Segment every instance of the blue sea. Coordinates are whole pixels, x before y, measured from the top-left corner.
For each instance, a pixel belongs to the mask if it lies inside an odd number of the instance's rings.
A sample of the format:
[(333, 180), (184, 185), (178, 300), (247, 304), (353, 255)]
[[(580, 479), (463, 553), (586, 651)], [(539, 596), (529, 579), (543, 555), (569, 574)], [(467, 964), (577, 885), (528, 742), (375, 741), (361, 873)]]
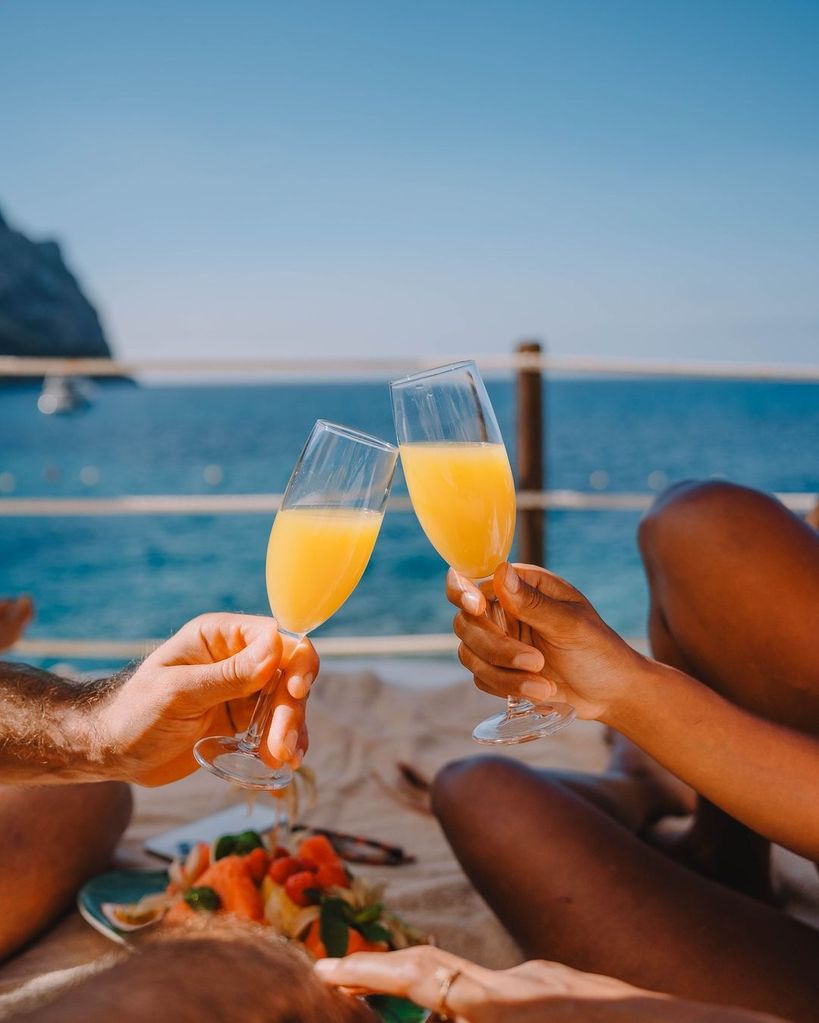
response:
[[(134, 386), (114, 382), (99, 387), (89, 409), (71, 416), (45, 417), (36, 410), (37, 389), (33, 385), (0, 389), (0, 498), (6, 497), (280, 492), (313, 422), (318, 417), (340, 421), (387, 438), (393, 434), (386, 384), (337, 382), (219, 386)], [(546, 384), (549, 486), (582, 490), (647, 491), (681, 478), (720, 476), (771, 491), (819, 491), (819, 385), (793, 383), (557, 378)], [(190, 516), (175, 515), (79, 518), (0, 518), (0, 594), (27, 591), (37, 602), (37, 618), (30, 631), (32, 637), (140, 639), (165, 636), (198, 612), (220, 609), (267, 613), (263, 565), (270, 520), (268, 515)], [(390, 512), (368, 571), (355, 594), (321, 633), (359, 635), (447, 631), (452, 615), (442, 591), (444, 568), (411, 513)], [(585, 591), (612, 626), (631, 637), (645, 633), (646, 593), (635, 542), (636, 512), (551, 512), (547, 518), (549, 565)], [(513, 390), (509, 381), (494, 381), (488, 386), (510, 449), (515, 445)]]

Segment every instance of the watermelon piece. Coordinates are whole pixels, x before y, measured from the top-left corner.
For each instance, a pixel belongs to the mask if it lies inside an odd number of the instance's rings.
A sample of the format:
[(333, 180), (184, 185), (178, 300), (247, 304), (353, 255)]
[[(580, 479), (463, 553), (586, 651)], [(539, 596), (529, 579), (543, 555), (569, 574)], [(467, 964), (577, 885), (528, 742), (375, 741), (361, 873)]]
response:
[(350, 955), (356, 952), (384, 952), (388, 951), (388, 944), (383, 941), (368, 941), (356, 928), (350, 928), (346, 955)]
[[(350, 955), (356, 952), (388, 952), (388, 945), (384, 942), (372, 942), (365, 939), (355, 928), (349, 928), (348, 931), (346, 951), (341, 954)], [(304, 944), (309, 953), (317, 960), (327, 958), (328, 953), (321, 939), (321, 925), (320, 920), (314, 920), (304, 940)]]
[(242, 918), (259, 922), (263, 921), (263, 903), (260, 891), (256, 886), (247, 865), (247, 857), (229, 855), (216, 861), (198, 878), (198, 885), (212, 888), (220, 898), (222, 910)]
[(317, 919), (312, 923), (307, 935), (304, 940), (304, 944), (309, 953), (317, 960), (327, 958), (327, 952), (325, 947), (321, 940), (320, 933), (320, 921)]

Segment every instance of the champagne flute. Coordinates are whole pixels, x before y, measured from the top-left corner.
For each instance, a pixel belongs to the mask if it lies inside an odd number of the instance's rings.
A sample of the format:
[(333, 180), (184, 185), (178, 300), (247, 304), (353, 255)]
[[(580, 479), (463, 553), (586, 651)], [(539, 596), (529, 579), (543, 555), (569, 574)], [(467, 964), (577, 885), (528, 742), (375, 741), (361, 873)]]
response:
[[(491, 579), (496, 568), (507, 559), (512, 545), (516, 514), (515, 489), (506, 449), (484, 384), (474, 362), (466, 361), (418, 373), (390, 383), (396, 431), (403, 469), (413, 506), (422, 528), (435, 549), (456, 571), (478, 584)], [(506, 710), (476, 725), (472, 737), (484, 744), (515, 744), (552, 734), (574, 720), (574, 710), (568, 704), (552, 703), (537, 706), (519, 697), (508, 697)], [(489, 601), (488, 612), (500, 627), (506, 628), (503, 610), (496, 601)]]
[[(295, 467), (271, 529), (266, 558), (266, 581), (270, 606), (282, 629), (300, 641), (337, 611), (356, 588), (369, 562), (382, 522), (398, 454), (396, 446), (338, 424), (317, 420)], [(197, 743), (193, 752), (200, 765), (227, 781), (249, 789), (277, 789), (287, 787), (294, 775), (286, 764), (275, 770), (258, 755), (270, 718), (279, 676), (260, 693), (249, 727), (242, 735), (207, 737)]]

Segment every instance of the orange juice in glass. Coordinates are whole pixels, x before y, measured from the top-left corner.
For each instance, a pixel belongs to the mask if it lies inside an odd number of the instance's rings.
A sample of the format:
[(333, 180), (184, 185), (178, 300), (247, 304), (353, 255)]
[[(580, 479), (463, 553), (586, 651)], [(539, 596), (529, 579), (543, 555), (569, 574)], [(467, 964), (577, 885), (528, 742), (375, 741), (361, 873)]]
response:
[(409, 442), (399, 446), (402, 465), (416, 515), (431, 543), (452, 567), (470, 579), (482, 579), (491, 575), (496, 567), (507, 558), (513, 541), (516, 513), (514, 482), (503, 443), (470, 442)]
[(304, 636), (332, 616), (353, 592), (366, 568), (380, 529), (383, 512), (368, 508), (307, 507), (281, 508), (271, 529), (266, 558), (266, 580), (269, 601), (281, 626), (294, 635)]

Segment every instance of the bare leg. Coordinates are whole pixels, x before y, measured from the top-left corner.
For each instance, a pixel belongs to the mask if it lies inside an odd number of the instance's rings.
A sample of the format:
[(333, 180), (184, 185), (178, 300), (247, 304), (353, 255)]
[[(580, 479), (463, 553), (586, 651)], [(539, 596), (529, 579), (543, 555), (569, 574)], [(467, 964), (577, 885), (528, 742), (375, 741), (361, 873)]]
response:
[[(680, 484), (662, 495), (640, 527), (640, 544), (651, 590), (649, 630), (654, 656), (693, 675), (742, 707), (802, 731), (819, 734), (819, 665), (814, 652), (819, 629), (819, 535), (771, 497), (727, 483)], [(702, 799), (691, 831), (669, 851), (712, 877), (753, 895), (769, 897), (769, 843)]]
[(131, 794), (127, 785), (116, 782), (94, 784), (57, 786), (37, 788), (0, 787), (0, 949), (0, 960), (14, 952), (49, 924), (72, 903), (78, 889), (85, 880), (106, 867), (131, 814)]
[(606, 735), (611, 747), (609, 769), (636, 782), (641, 782), (653, 796), (650, 806), (650, 811), (642, 825), (651, 824), (665, 816), (688, 816), (696, 810), (697, 797), (693, 789), (646, 755), (640, 748), (613, 729), (607, 729)]
[(613, 733), (610, 762), (605, 772), (598, 774), (552, 768), (541, 772), (543, 776), (561, 784), (582, 797), (635, 833), (642, 834), (652, 825), (666, 817), (685, 817), (693, 813), (696, 807), (696, 797), (691, 789), (649, 758), (620, 735)]
[(802, 1023), (815, 1020), (819, 994), (819, 933), (769, 906), (725, 888), (675, 863), (559, 782), (507, 759), (481, 758), (445, 767), (434, 783), (434, 809), (466, 873), (528, 957), (556, 959), (583, 970), (615, 976), (641, 986), (699, 1000), (771, 1012)]

